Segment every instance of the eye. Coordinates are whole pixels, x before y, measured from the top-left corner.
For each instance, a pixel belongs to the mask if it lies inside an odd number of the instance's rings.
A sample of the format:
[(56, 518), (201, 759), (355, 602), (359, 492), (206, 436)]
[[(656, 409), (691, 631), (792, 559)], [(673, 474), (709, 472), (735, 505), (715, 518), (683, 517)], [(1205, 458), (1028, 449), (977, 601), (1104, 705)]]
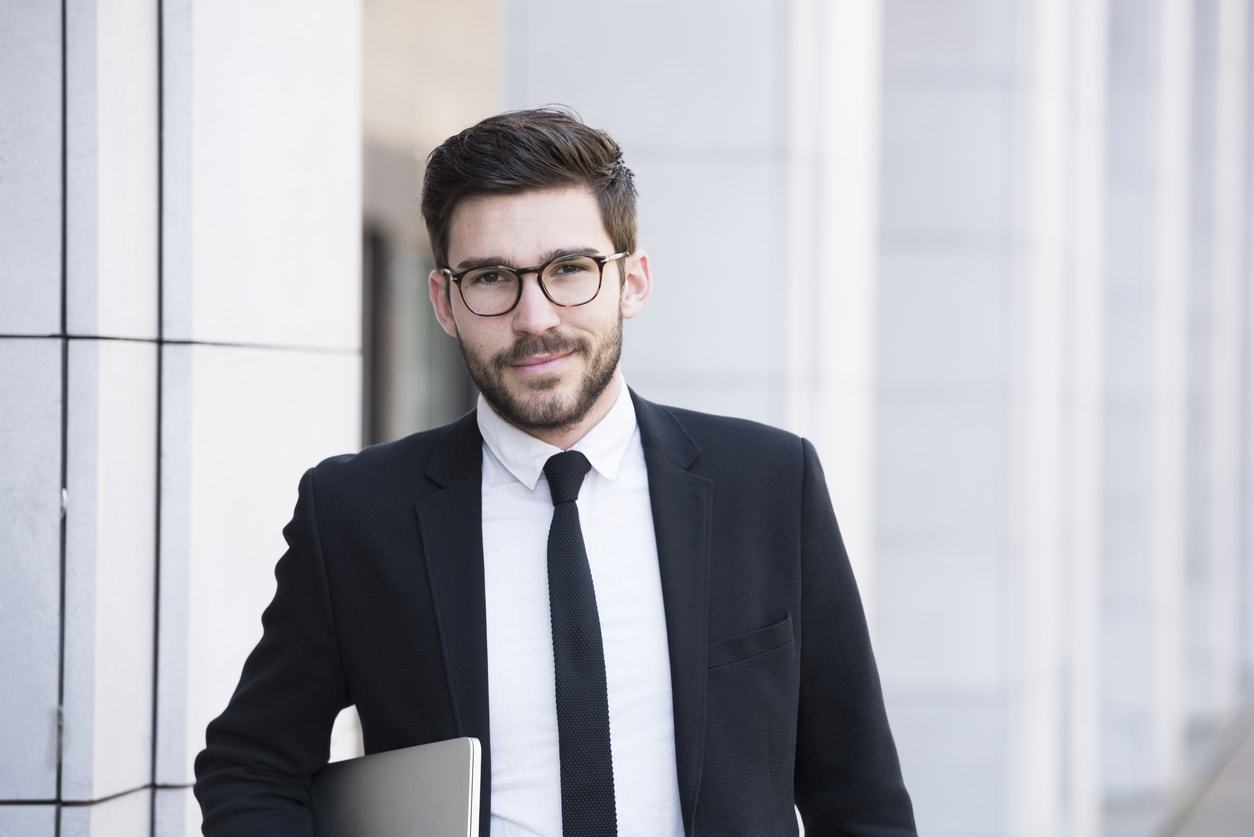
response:
[(463, 281), (473, 286), (487, 288), (502, 285), (510, 282), (512, 278), (510, 275), (502, 271), (493, 269), (486, 269), (481, 271), (468, 274)]
[(573, 257), (568, 259), (554, 263), (547, 272), (548, 275), (556, 277), (569, 278), (595, 272), (595, 262), (586, 257)]

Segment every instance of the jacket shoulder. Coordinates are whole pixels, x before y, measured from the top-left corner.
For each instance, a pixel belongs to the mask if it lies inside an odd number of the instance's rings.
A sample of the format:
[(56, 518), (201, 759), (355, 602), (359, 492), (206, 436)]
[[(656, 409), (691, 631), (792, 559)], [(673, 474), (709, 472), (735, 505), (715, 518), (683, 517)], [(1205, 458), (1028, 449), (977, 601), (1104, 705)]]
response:
[(694, 438), (725, 436), (743, 440), (754, 440), (760, 442), (793, 445), (800, 443), (801, 437), (789, 431), (754, 420), (708, 413), (684, 408), (665, 405), (653, 405), (672, 416), (676, 421), (692, 432)]
[(714, 414), (678, 407), (650, 404), (649, 407), (681, 429), (700, 451), (694, 464), (702, 471), (734, 470), (741, 473), (757, 473), (802, 467), (809, 443), (796, 434), (758, 421)]
[[(309, 470), (308, 476), (316, 483), (320, 492), (328, 490), (372, 494), (384, 489), (402, 486), (419, 489), (435, 486), (427, 475), (432, 461), (448, 444), (450, 436), (465, 437), (468, 427), (478, 433), (473, 412), (449, 424), (411, 434), (396, 440), (368, 446), (360, 451), (328, 457)], [(476, 444), (472, 453), (477, 455), (478, 448)]]

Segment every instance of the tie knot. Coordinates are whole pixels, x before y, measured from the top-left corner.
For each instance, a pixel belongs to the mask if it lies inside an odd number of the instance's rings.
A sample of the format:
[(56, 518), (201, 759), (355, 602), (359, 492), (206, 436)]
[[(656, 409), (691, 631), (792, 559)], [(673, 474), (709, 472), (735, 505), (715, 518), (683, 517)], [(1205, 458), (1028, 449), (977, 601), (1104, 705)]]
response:
[(574, 450), (568, 450), (550, 457), (543, 468), (554, 504), (573, 502), (577, 500), (583, 479), (592, 466), (582, 453)]

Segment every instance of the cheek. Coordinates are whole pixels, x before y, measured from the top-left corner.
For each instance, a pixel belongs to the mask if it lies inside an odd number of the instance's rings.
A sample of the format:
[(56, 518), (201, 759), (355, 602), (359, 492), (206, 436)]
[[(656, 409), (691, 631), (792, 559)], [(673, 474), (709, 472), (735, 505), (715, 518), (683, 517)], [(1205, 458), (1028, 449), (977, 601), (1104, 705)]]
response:
[(594, 302), (587, 305), (579, 312), (581, 316), (580, 325), (587, 330), (602, 333), (606, 332), (614, 328), (622, 311), (623, 301), (616, 295), (609, 295), (603, 300), (599, 297)]
[(512, 338), (507, 324), (498, 322), (499, 318), (488, 320), (476, 317), (468, 312), (461, 312), (456, 319), (457, 336), (463, 346), (480, 354), (493, 354), (512, 344)]

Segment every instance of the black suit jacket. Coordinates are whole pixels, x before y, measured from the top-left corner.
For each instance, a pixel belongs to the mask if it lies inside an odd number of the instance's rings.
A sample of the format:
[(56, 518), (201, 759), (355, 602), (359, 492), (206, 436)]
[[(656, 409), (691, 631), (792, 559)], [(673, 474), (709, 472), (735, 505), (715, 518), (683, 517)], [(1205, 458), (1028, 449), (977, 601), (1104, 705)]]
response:
[[(815, 452), (807, 441), (764, 425), (658, 406), (633, 395), (648, 472), (669, 643), (679, 798), (688, 835), (795, 835), (794, 801), (802, 813), (808, 836), (898, 837), (915, 834), (910, 800), (902, 781), (859, 598)], [(473, 412), (450, 425), (324, 462), (304, 475), (293, 519), (283, 531), (290, 547), (276, 567), (277, 593), (262, 617), (264, 632), (225, 711), (207, 727), (207, 748), (195, 760), (206, 835), (311, 835), (307, 778), (327, 761), (329, 729), (340, 708), (356, 703), (368, 753), (466, 735), (484, 743), (482, 834), (489, 834), (490, 754), (481, 520), (481, 439)]]

